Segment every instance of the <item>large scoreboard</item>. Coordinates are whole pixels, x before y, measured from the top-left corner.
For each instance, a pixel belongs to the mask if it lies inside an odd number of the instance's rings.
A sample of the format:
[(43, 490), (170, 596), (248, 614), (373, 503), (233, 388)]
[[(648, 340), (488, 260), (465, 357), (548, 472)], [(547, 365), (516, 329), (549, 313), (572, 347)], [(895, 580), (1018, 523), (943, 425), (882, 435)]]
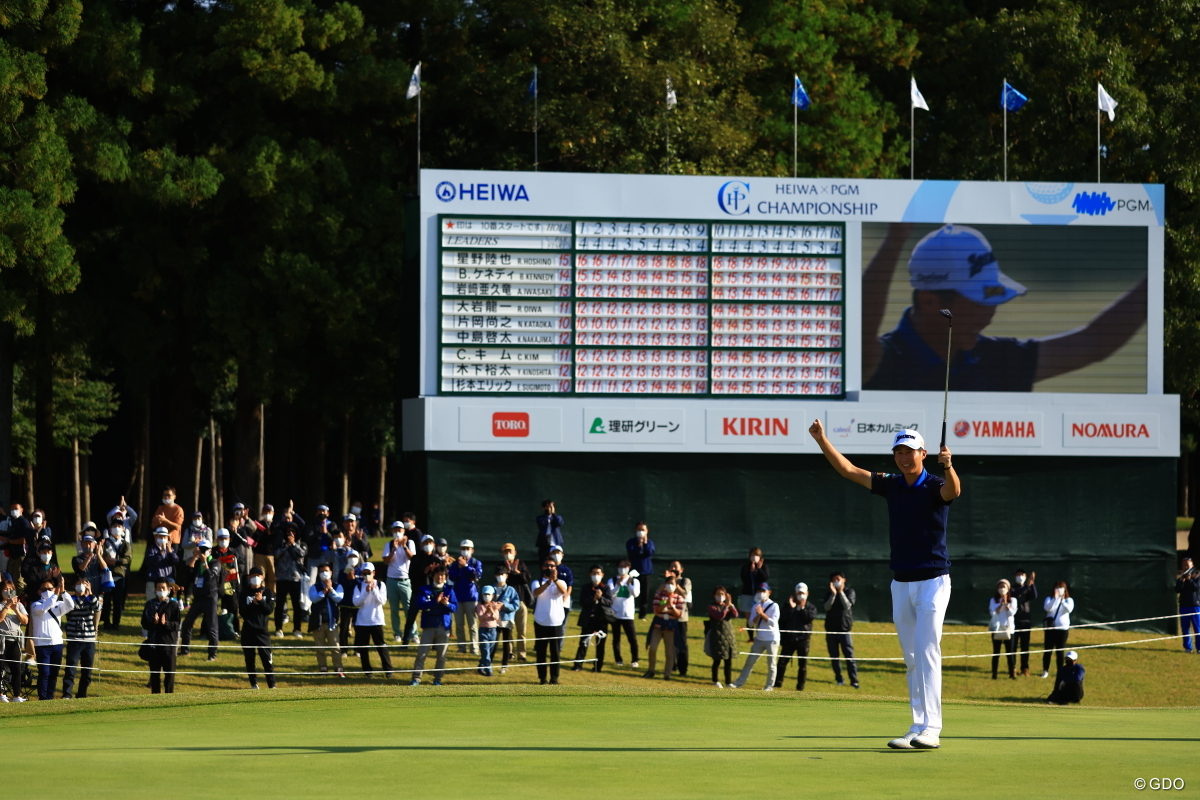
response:
[(813, 451), (806, 427), (820, 417), (848, 452), (880, 450), (897, 427), (938, 428), (946, 343), (928, 313), (944, 305), (956, 309), (956, 347), (951, 359), (951, 421), (956, 452), (1065, 454), (1112, 446), (1132, 455), (1169, 455), (1178, 449), (1178, 397), (1162, 394), (1162, 291), (1163, 191), (1158, 185), (945, 182), (613, 175), (425, 170), (421, 178), (421, 397), (405, 402), (405, 449), (484, 450)]

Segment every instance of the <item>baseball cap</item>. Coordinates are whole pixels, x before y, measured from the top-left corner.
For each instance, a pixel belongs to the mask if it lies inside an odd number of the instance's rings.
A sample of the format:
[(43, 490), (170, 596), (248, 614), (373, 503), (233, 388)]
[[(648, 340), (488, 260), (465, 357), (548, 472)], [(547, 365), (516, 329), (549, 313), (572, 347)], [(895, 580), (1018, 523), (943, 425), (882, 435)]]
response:
[(233, 510), (237, 511), (240, 510), (245, 510), (246, 506), (240, 502), (238, 502), (233, 505)]
[(330, 510), (328, 506), (324, 504), (320, 504), (316, 506), (316, 510), (319, 511), (328, 511)]
[(808, 594), (809, 592), (807, 584), (803, 582), (800, 582), (796, 584), (794, 591), (797, 593), (801, 593)]
[(343, 521), (356, 521), (357, 517), (353, 514), (348, 513), (343, 516)]
[(443, 538), (438, 538), (435, 542), (437, 546), (448, 546), (448, 542)]
[(553, 553), (554, 552), (564, 552), (562, 547), (558, 545), (554, 545), (550, 548), (549, 552)]
[(197, 548), (208, 549), (210, 548), (210, 543), (204, 539), (200, 539), (194, 542), (194, 546)]
[(404, 525), (402, 521), (394, 521), (391, 525), (392, 530), (399, 529), (403, 529)]
[(427, 541), (434, 541), (434, 537), (433, 537), (429, 534), (424, 534), (421, 540), (421, 544)]
[(262, 511), (274, 511), (274, 508), (272, 504), (268, 503), (267, 503), (262, 506)]
[(514, 544), (510, 543), (506, 543), (501, 547), (501, 552), (509, 551), (516, 552), (516, 548)]
[(202, 512), (198, 510), (197, 510), (193, 512), (192, 517), (195, 518), (202, 518), (203, 516)]
[(923, 437), (917, 430), (911, 429), (905, 429), (896, 433), (893, 441), (892, 450), (899, 446), (906, 446), (915, 449), (925, 449), (925, 443)]
[(770, 587), (768, 583), (764, 582), (758, 584), (757, 589), (760, 591), (770, 591)]
[(483, 587), (481, 593), (484, 595), (495, 595), (496, 591), (493, 586), (488, 585)]
[(361, 565), (360, 570), (362, 572), (375, 572), (375, 566), (370, 562), (366, 562)]
[(217, 532), (216, 537), (218, 539), (230, 539), (230, 534), (228, 530), (224, 528), (222, 528)]
[(474, 545), (473, 541), (469, 539), (465, 539), (460, 542), (460, 548), (469, 548), (473, 549)]
[(1065, 653), (1065, 658), (1074, 661), (1078, 660), (1078, 655), (1076, 651), (1072, 650)]
[(999, 305), (1026, 293), (1027, 289), (1001, 272), (991, 245), (980, 231), (967, 226), (948, 224), (926, 235), (914, 248), (909, 260), (910, 282), (914, 289), (936, 291), (949, 290), (954, 291), (977, 303), (988, 305)]
[(38, 551), (54, 551), (54, 545), (48, 540), (44, 540), (39, 543), (38, 547)]
[(86, 542), (90, 541), (94, 543), (95, 539), (91, 534), (86, 534), (82, 537), (81, 541)]

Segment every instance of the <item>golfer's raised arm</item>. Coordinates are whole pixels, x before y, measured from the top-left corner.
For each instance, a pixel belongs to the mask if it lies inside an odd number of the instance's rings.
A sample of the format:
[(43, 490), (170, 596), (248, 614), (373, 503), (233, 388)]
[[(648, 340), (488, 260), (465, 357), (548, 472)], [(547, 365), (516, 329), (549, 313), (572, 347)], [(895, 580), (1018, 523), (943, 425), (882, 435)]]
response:
[(825, 434), (821, 421), (817, 418), (809, 428), (810, 433), (829, 462), (840, 475), (854, 482), (867, 488), (871, 488), (871, 473), (866, 470), (856, 467), (834, 447)]

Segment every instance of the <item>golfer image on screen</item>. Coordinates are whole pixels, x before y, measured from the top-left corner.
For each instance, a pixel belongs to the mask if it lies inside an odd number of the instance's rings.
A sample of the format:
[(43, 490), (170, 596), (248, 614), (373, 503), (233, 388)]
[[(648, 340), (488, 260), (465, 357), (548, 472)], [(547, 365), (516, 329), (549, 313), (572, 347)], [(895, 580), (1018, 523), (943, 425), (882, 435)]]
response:
[(891, 585), (894, 621), (907, 670), (907, 678), (913, 721), (908, 733), (887, 743), (893, 749), (938, 749), (942, 724), (942, 686), (940, 641), (951, 589), (947, 543), (947, 522), (950, 503), (961, 494), (961, 485), (952, 465), (951, 452), (943, 443), (937, 460), (944, 469), (944, 479), (930, 474), (924, 464), (927, 453), (922, 435), (915, 430), (902, 430), (893, 437), (892, 453), (899, 473), (872, 473), (854, 466), (830, 442), (819, 419), (808, 430), (838, 474), (887, 499), (889, 516), (890, 568), (895, 575)]
[(965, 225), (945, 224), (922, 238), (913, 248), (908, 265), (913, 299), (893, 331), (880, 334), (888, 293), (900, 255), (912, 226), (900, 223), (890, 226), (882, 244), (863, 274), (863, 388), (867, 390), (898, 390), (929, 391), (942, 389), (948, 328), (939, 313), (944, 307), (953, 313), (955, 331), (950, 373), (950, 389), (958, 391), (1032, 391), (1033, 384), (1103, 361), (1127, 343), (1146, 320), (1147, 284), (1144, 277), (1082, 327), (1054, 335), (1024, 339), (983, 335), (999, 307), (1028, 293), (1026, 287), (1005, 275), (992, 246), (981, 232)]

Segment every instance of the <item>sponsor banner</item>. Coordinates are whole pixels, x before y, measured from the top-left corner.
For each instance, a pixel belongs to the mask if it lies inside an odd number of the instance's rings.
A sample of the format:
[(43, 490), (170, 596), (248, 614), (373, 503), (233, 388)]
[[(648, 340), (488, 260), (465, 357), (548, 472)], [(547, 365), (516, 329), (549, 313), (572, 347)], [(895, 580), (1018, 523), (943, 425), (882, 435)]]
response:
[(826, 416), (826, 433), (831, 442), (839, 448), (846, 445), (878, 446), (881, 451), (888, 451), (896, 433), (905, 429), (917, 430), (926, 439), (927, 447), (936, 445), (937, 432), (926, 429), (926, 414), (922, 411), (904, 411), (884, 413), (865, 411), (830, 411)]
[(1158, 448), (1160, 423), (1158, 414), (1116, 413), (1063, 413), (1063, 448), (1143, 449)]
[(584, 408), (583, 423), (583, 441), (590, 444), (684, 444), (686, 440), (685, 410), (680, 408), (593, 408)]
[(803, 444), (811, 441), (807, 433), (807, 426), (812, 422), (803, 414), (786, 412), (781, 408), (767, 408), (741, 409), (706, 409), (706, 443), (711, 444), (737, 446), (770, 444), (791, 445)]
[(464, 406), (459, 408), (459, 442), (491, 442), (517, 444), (528, 443), (558, 443), (562, 441), (562, 408), (535, 407), (523, 410), (495, 410), (491, 408), (472, 406)]
[[(953, 449), (955, 443), (999, 447), (1037, 448), (1043, 446), (1043, 419), (1040, 413), (1021, 414), (1001, 413), (976, 413), (966, 415), (951, 415), (948, 421), (947, 444)], [(935, 446), (936, 442), (929, 438), (926, 445)]]

